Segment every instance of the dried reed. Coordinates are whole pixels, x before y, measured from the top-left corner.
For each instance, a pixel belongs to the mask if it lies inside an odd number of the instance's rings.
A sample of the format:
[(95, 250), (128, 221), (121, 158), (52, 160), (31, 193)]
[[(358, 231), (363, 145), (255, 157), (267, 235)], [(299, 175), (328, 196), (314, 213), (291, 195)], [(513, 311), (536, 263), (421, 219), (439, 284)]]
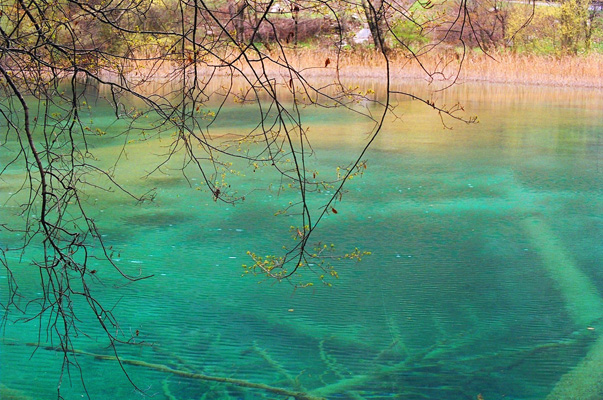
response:
[[(526, 85), (589, 87), (603, 88), (603, 54), (593, 54), (582, 56), (558, 56), (520, 55), (508, 53), (478, 54), (472, 53), (463, 57), (454, 51), (426, 53), (415, 58), (402, 53), (393, 52), (389, 55), (392, 78), (396, 79), (403, 78), (414, 78), (430, 80), (444, 84), (450, 84), (454, 82), (483, 81), (487, 82)], [(335, 68), (335, 61), (339, 60), (339, 75), (343, 77), (356, 78), (379, 78), (385, 76), (385, 61), (380, 54), (368, 50), (342, 53), (330, 52), (314, 50), (299, 52), (291, 58), (300, 62), (294, 66), (306, 68), (313, 75), (330, 75)], [(330, 60), (328, 68), (323, 67), (327, 58)]]
[[(402, 52), (392, 51), (388, 56), (390, 63), (390, 75), (394, 81), (410, 79), (422, 79), (440, 86), (446, 86), (456, 83), (477, 81), (518, 85), (529, 85), (603, 88), (603, 54), (594, 53), (589, 55), (575, 56), (553, 56), (504, 53), (468, 53), (464, 57), (450, 48), (448, 51), (433, 51), (414, 57)], [(357, 49), (350, 51), (341, 51), (322, 49), (288, 49), (283, 52), (269, 54), (271, 58), (249, 64), (235, 63), (233, 68), (217, 60), (205, 60), (197, 65), (196, 71), (202, 76), (235, 76), (264, 68), (266, 75), (288, 77), (291, 72), (285, 65), (300, 71), (305, 78), (341, 78), (357, 80), (375, 78), (379, 79), (386, 77), (386, 64), (382, 55), (370, 49)], [(191, 63), (186, 61), (162, 61), (157, 59), (152, 62), (138, 62), (124, 69), (130, 76), (150, 77), (154, 80), (166, 80), (173, 81), (179, 79), (179, 72), (185, 64), (189, 72), (193, 71)]]

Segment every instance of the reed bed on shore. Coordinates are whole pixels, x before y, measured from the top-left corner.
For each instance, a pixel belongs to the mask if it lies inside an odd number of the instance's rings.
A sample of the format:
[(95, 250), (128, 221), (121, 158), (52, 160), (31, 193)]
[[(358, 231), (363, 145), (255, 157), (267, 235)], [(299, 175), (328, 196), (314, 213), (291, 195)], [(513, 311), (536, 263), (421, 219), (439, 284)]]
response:
[[(520, 55), (509, 53), (469, 53), (464, 57), (455, 51), (439, 52), (434, 51), (414, 58), (402, 53), (391, 52), (390, 57), (391, 76), (395, 79), (400, 78), (424, 79), (435, 83), (448, 84), (455, 82), (482, 81), (486, 82), (525, 85), (592, 87), (598, 88), (603, 87), (603, 55), (594, 53), (589, 55), (573, 56)], [(304, 68), (312, 74), (329, 75), (334, 73), (335, 65), (333, 61), (339, 60), (339, 75), (343, 77), (356, 78), (377, 78), (384, 77), (386, 72), (383, 56), (374, 52), (366, 50), (364, 51), (339, 53), (339, 58), (336, 52), (312, 51), (300, 52), (297, 56), (301, 63), (295, 65)], [(324, 67), (326, 58), (331, 61), (328, 67)]]
[(492, 58), (482, 55), (468, 57), (460, 76), (463, 80), (496, 82), (515, 84), (582, 87), (603, 87), (603, 54), (593, 54), (585, 56), (546, 56), (502, 54), (494, 54)]
[[(457, 51), (450, 49), (446, 51), (434, 51), (414, 56), (393, 50), (388, 56), (390, 63), (390, 75), (394, 81), (408, 79), (421, 79), (437, 87), (445, 87), (455, 83), (472, 82), (485, 82), (518, 85), (536, 85), (543, 86), (603, 88), (603, 54), (593, 53), (588, 55), (568, 56), (536, 55), (493, 52), (489, 54), (470, 52), (463, 56)], [(205, 60), (197, 65), (196, 70), (201, 76), (238, 76), (251, 73), (252, 68), (258, 72), (263, 69), (269, 77), (281, 77), (287, 81), (292, 77), (297, 80), (297, 75), (285, 67), (288, 65), (307, 79), (317, 78), (338, 79), (380, 79), (386, 76), (386, 64), (383, 55), (369, 49), (358, 49), (350, 51), (341, 51), (322, 49), (288, 49), (284, 52), (268, 54), (269, 58), (260, 61), (251, 55), (252, 63), (236, 62), (233, 68), (217, 60)], [(184, 65), (189, 73), (195, 70), (190, 62), (164, 61), (156, 59), (152, 62), (138, 62), (123, 69), (129, 76), (139, 76), (143, 79), (164, 80), (178, 80)]]

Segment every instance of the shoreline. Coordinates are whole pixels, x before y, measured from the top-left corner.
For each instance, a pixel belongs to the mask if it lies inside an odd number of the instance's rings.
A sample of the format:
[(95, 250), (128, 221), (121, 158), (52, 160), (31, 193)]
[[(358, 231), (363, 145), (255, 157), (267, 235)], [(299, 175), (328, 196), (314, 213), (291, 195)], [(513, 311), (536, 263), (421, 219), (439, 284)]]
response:
[[(500, 84), (511, 85), (563, 87), (574, 88), (603, 88), (603, 54), (593, 54), (585, 56), (565, 56), (561, 57), (505, 54), (468, 54), (463, 61), (459, 72), (459, 59), (456, 53), (434, 53), (420, 56), (422, 68), (415, 59), (411, 59), (394, 54), (390, 63), (392, 81), (403, 79), (417, 79), (433, 85), (446, 87), (451, 84), (468, 83)], [(342, 58), (339, 76), (346, 79), (361, 78), (382, 78), (386, 76), (384, 63), (369, 58), (366, 51)], [(314, 69), (308, 76), (331, 76), (334, 72), (326, 72), (325, 68)], [(319, 51), (304, 58), (328, 57), (328, 54)], [(369, 56), (378, 56), (375, 52)]]
[[(409, 80), (415, 80), (436, 90), (467, 83), (508, 85), (512, 86), (603, 89), (603, 54), (595, 53), (575, 56), (521, 55), (510, 53), (468, 53), (464, 59), (455, 51), (433, 52), (410, 58), (407, 53), (393, 52), (389, 53), (391, 82), (395, 84)], [(268, 78), (281, 80), (286, 87), (292, 77), (295, 82), (301, 76), (310, 82), (317, 79), (335, 81), (339, 80), (360, 85), (366, 80), (383, 80), (386, 76), (386, 66), (382, 54), (369, 50), (341, 51), (314, 49), (285, 49), (284, 53), (268, 54), (260, 61), (259, 57), (244, 65), (239, 60), (232, 66), (216, 59), (197, 64), (196, 70), (200, 78), (227, 77), (240, 78), (244, 74), (250, 77), (263, 70)], [(194, 64), (158, 57), (134, 58), (119, 66), (119, 71), (133, 84), (156, 82), (175, 83), (182, 79), (182, 67), (192, 72)], [(118, 73), (112, 68), (101, 68), (89, 72), (109, 81), (119, 79)], [(72, 68), (62, 70), (61, 75), (68, 76), (72, 73)], [(286, 61), (297, 73), (292, 75), (290, 70), (284, 67)], [(21, 71), (22, 77), (26, 78), (28, 73)]]
[[(437, 89), (464, 83), (501, 84), (519, 86), (536, 86), (603, 89), (603, 54), (592, 54), (584, 56), (549, 56), (502, 54), (467, 54), (459, 69), (460, 58), (455, 52), (441, 53), (426, 53), (415, 60), (401, 53), (391, 53), (390, 58), (390, 76), (393, 83), (411, 79), (421, 81)], [(386, 77), (385, 64), (380, 54), (372, 51), (341, 52), (339, 59), (339, 71), (336, 71), (337, 53), (320, 50), (290, 51), (287, 57), (290, 63), (308, 79), (321, 78), (338, 78), (345, 81), (365, 79), (382, 79)], [(268, 64), (267, 70), (270, 75), (287, 77), (287, 69)], [(326, 60), (331, 61), (325, 68)], [(250, 68), (246, 66), (245, 71), (249, 72)]]

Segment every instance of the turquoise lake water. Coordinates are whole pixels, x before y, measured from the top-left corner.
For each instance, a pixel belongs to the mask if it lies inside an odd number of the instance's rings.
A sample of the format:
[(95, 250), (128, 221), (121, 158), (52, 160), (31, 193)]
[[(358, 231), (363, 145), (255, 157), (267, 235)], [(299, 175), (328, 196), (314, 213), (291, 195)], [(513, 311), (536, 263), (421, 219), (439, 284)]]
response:
[[(157, 163), (166, 139), (131, 142), (115, 173), (136, 194), (157, 187), (156, 202), (137, 205), (125, 196), (90, 190), (88, 201), (106, 244), (116, 249), (115, 262), (129, 273), (154, 274), (152, 278), (127, 285), (115, 272), (98, 261), (98, 281), (92, 286), (100, 299), (114, 311), (124, 332), (140, 332), (136, 339), (147, 346), (119, 346), (120, 356), (187, 372), (248, 381), (334, 399), (486, 399), (545, 399), (552, 391), (588, 391), (602, 399), (599, 367), (584, 362), (585, 357), (601, 361), (603, 301), (603, 95), (601, 91), (464, 85), (438, 96), (449, 105), (460, 100), (468, 111), (479, 116), (480, 123), (472, 126), (451, 122), (452, 130), (443, 129), (438, 115), (418, 103), (400, 100), (397, 119), (390, 118), (366, 157), (368, 167), (364, 175), (349, 181), (348, 191), (316, 232), (316, 237), (346, 253), (356, 246), (373, 253), (359, 262), (332, 261), (340, 276), (330, 288), (319, 284), (301, 290), (243, 274), (242, 264), (249, 264), (248, 250), (261, 254), (275, 253), (290, 240), (289, 226), (299, 224), (293, 217), (273, 215), (296, 197), (294, 191), (267, 190), (276, 177), (267, 166), (256, 171), (239, 164), (241, 175), (227, 178), (246, 200), (236, 206), (214, 202), (209, 191), (195, 190), (202, 178), (191, 173), (188, 183), (175, 168), (141, 179)], [(87, 391), (92, 399), (219, 399), (287, 398), (264, 390), (193, 379), (141, 366), (124, 366), (144, 395), (134, 389), (116, 362), (82, 355), (78, 357)], [(7, 315), (1, 348), (1, 398), (55, 399), (62, 356), (51, 350), (26, 346), (39, 340), (39, 321), (17, 322), (18, 313)], [(336, 175), (336, 167), (350, 162), (366, 142), (367, 121), (335, 110), (306, 110), (315, 154), (309, 161), (326, 177)], [(90, 143), (99, 163), (112, 161), (126, 139), (111, 137), (121, 126), (111, 122), (110, 109), (101, 107), (90, 117), (109, 134)], [(95, 354), (113, 354), (91, 316), (82, 310), (79, 325), (85, 333), (74, 339), (74, 347)], [(1, 219), (15, 224), (18, 205), (11, 195), (22, 181), (22, 170), (8, 169), (0, 183)], [(35, 245), (19, 262), (19, 252), (6, 253), (25, 295), (36, 297), (37, 271), (27, 263), (37, 252)], [(217, 133), (234, 133), (252, 126), (253, 109), (229, 103), (224, 110), (225, 123), (214, 126)], [(72, 370), (70, 379), (64, 378), (61, 390), (66, 400), (86, 397), (78, 371)], [(0, 230), (0, 245), (5, 248), (20, 244), (19, 234)], [(15, 144), (9, 138), (0, 160), (4, 166)], [(317, 207), (330, 193), (312, 193), (311, 203)], [(7, 290), (6, 272), (2, 271), (0, 283), (4, 303)]]

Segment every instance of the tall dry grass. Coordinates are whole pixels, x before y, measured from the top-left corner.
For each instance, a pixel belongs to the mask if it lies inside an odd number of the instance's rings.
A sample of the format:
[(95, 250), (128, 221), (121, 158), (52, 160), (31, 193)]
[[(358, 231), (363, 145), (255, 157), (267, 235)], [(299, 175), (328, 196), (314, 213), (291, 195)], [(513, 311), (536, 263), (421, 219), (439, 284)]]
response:
[[(488, 54), (470, 53), (463, 57), (453, 50), (445, 52), (430, 52), (415, 58), (401, 52), (393, 52), (389, 55), (392, 80), (421, 79), (427, 81), (436, 86), (446, 86), (457, 83), (478, 81), (519, 85), (530, 85), (603, 88), (603, 54), (572, 56), (521, 55), (509, 53), (492, 53)], [(280, 76), (285, 80), (291, 74), (284, 65), (289, 64), (308, 78), (379, 79), (386, 77), (386, 64), (382, 55), (369, 49), (337, 52), (333, 50), (315, 49), (289, 49), (284, 53), (275, 53), (268, 59), (248, 65), (240, 63), (235, 65), (247, 74), (253, 67), (257, 71), (264, 67), (269, 76)], [(143, 76), (152, 75), (156, 80), (169, 79), (178, 79), (178, 72), (183, 66), (182, 62), (165, 62), (148, 63), (141, 62), (129, 69), (131, 74)], [(220, 61), (210, 59), (207, 64), (198, 64), (197, 71), (202, 75), (238, 75), (241, 73), (228, 67), (219, 67)], [(189, 64), (188, 71), (193, 71)]]
[[(460, 82), (479, 81), (512, 84), (602, 88), (603, 84), (603, 54), (595, 54), (576, 56), (561, 56), (523, 55), (505, 53), (477, 54), (468, 54), (464, 58), (451, 50), (450, 52), (433, 52), (422, 55), (416, 59), (401, 53), (389, 54), (392, 79), (413, 78), (431, 80), (437, 84), (444, 85), (452, 83), (456, 80)], [(356, 78), (379, 78), (385, 76), (385, 62), (380, 54), (367, 50), (339, 54), (339, 75), (343, 77)], [(337, 53), (317, 50), (300, 52), (291, 59), (300, 61), (296, 66), (307, 68), (311, 74), (322, 75), (331, 75), (335, 66), (333, 62), (337, 59)], [(328, 67), (324, 68), (325, 61), (328, 57), (331, 61)]]
[(502, 54), (494, 54), (492, 59), (483, 55), (468, 57), (461, 72), (462, 79), (475, 81), (479, 80), (493, 82), (534, 85), (585, 87), (603, 87), (603, 54), (593, 54), (582, 56), (546, 56)]

